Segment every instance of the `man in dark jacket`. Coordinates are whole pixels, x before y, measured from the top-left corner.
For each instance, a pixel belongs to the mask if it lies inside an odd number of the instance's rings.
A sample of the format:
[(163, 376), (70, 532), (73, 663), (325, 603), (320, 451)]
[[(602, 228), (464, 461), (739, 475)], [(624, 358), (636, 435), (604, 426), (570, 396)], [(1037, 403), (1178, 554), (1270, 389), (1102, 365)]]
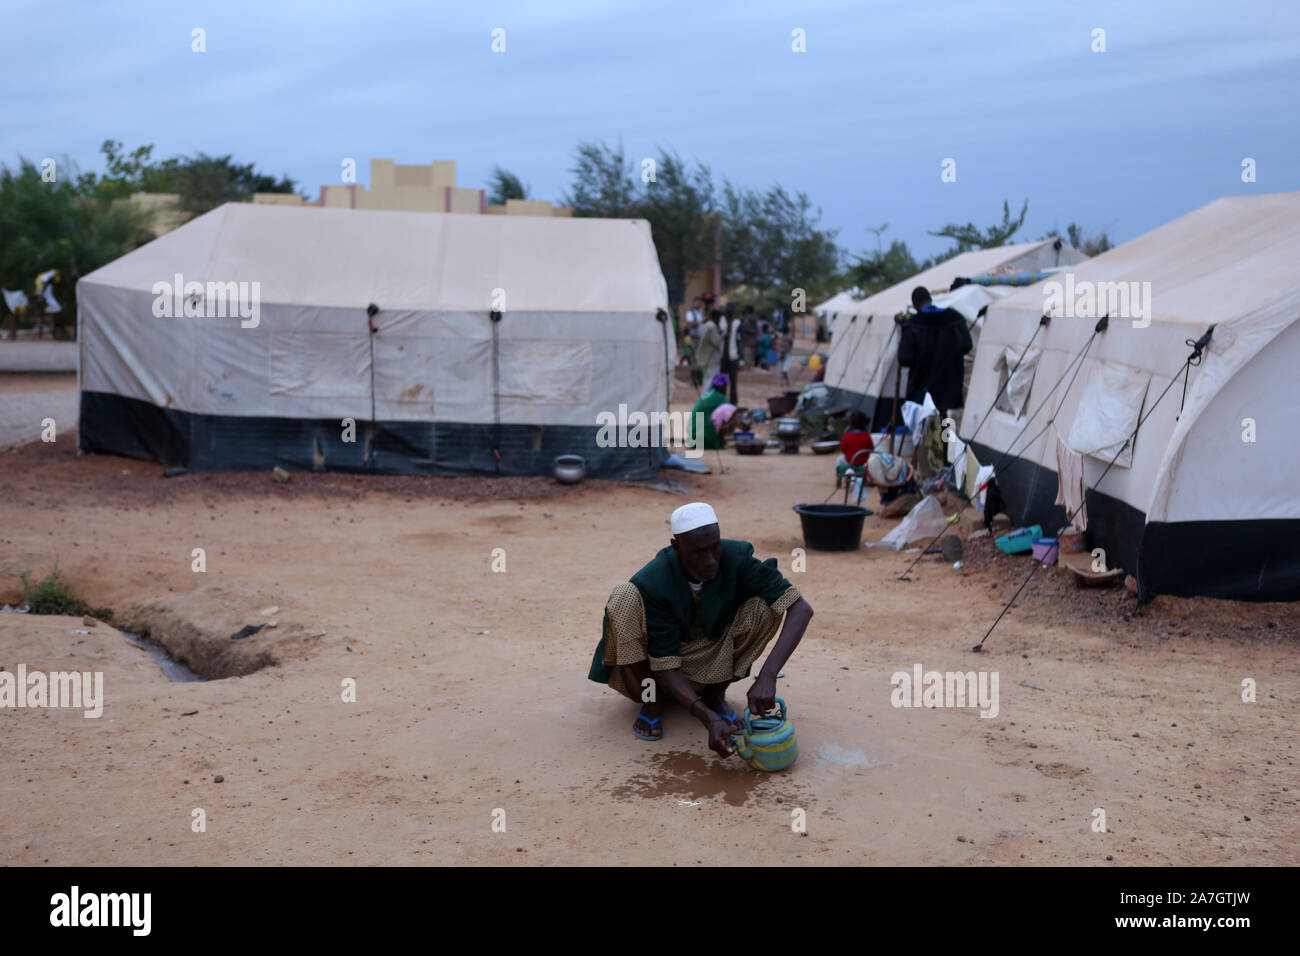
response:
[(902, 324), (898, 352), (899, 365), (909, 368), (908, 384), (904, 399), (921, 404), (927, 391), (941, 413), (964, 407), (964, 355), (972, 350), (973, 342), (965, 316), (951, 308), (940, 309), (933, 305), (930, 294), (923, 286), (912, 291), (912, 301), (917, 313)]

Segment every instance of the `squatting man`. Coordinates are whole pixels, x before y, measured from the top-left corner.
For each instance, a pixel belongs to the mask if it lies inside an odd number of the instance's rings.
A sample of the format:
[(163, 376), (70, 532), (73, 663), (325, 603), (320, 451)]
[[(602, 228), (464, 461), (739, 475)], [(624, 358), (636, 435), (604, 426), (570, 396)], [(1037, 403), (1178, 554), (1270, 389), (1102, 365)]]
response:
[(643, 703), (632, 729), (637, 738), (656, 741), (663, 736), (662, 717), (669, 694), (706, 728), (709, 748), (725, 757), (735, 752), (730, 735), (743, 731), (743, 722), (724, 696), (729, 684), (748, 677), (752, 666), (781, 627), (779, 637), (746, 696), (751, 715), (765, 714), (775, 706), (777, 677), (804, 635), (813, 614), (811, 606), (778, 570), (775, 557), (759, 561), (750, 542), (722, 539), (716, 514), (709, 504), (695, 501), (671, 513), (671, 542), (627, 582), (615, 587), (605, 609), (602, 635), (588, 677), (609, 686), (635, 702), (643, 702), (643, 688), (654, 687), (654, 699)]

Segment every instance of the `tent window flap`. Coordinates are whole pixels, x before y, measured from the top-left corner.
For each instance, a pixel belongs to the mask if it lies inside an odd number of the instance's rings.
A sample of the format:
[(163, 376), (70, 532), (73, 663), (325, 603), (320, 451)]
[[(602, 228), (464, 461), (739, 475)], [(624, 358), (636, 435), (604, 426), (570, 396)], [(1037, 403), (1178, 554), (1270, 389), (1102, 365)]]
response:
[[(1151, 376), (1125, 367), (1097, 363), (1080, 398), (1077, 411), (1066, 442), (1071, 449), (1083, 455), (1109, 462), (1133, 433), (1140, 418)], [(1131, 467), (1134, 446), (1130, 443), (1116, 461), (1117, 467)]]

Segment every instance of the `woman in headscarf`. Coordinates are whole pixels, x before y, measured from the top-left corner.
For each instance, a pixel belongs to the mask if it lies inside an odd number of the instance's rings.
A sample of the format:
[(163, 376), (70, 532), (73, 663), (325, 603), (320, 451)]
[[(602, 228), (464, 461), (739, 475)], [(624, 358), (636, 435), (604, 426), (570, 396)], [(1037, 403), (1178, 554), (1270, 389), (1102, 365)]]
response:
[[(724, 373), (720, 373), (712, 379), (709, 390), (699, 399), (693, 408), (687, 424), (687, 439), (689, 448), (701, 447), (705, 449), (722, 449), (723, 445), (714, 414), (723, 408), (730, 411), (722, 420), (724, 427), (734, 419), (736, 408), (727, 402), (727, 389), (729, 385), (729, 377)], [(700, 434), (695, 433), (698, 421), (702, 427)]]

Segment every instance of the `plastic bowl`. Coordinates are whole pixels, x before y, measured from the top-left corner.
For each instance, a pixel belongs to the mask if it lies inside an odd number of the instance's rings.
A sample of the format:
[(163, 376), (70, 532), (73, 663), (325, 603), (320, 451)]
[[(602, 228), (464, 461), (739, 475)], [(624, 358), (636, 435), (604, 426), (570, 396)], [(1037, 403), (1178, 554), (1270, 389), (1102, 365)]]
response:
[(1056, 562), (1059, 549), (1058, 538), (1038, 538), (1033, 541), (1032, 552), (1033, 559), (1044, 564), (1052, 564)]
[(786, 395), (770, 397), (767, 399), (768, 413), (771, 417), (776, 418), (789, 414), (795, 407), (797, 400), (797, 392), (794, 396)]

